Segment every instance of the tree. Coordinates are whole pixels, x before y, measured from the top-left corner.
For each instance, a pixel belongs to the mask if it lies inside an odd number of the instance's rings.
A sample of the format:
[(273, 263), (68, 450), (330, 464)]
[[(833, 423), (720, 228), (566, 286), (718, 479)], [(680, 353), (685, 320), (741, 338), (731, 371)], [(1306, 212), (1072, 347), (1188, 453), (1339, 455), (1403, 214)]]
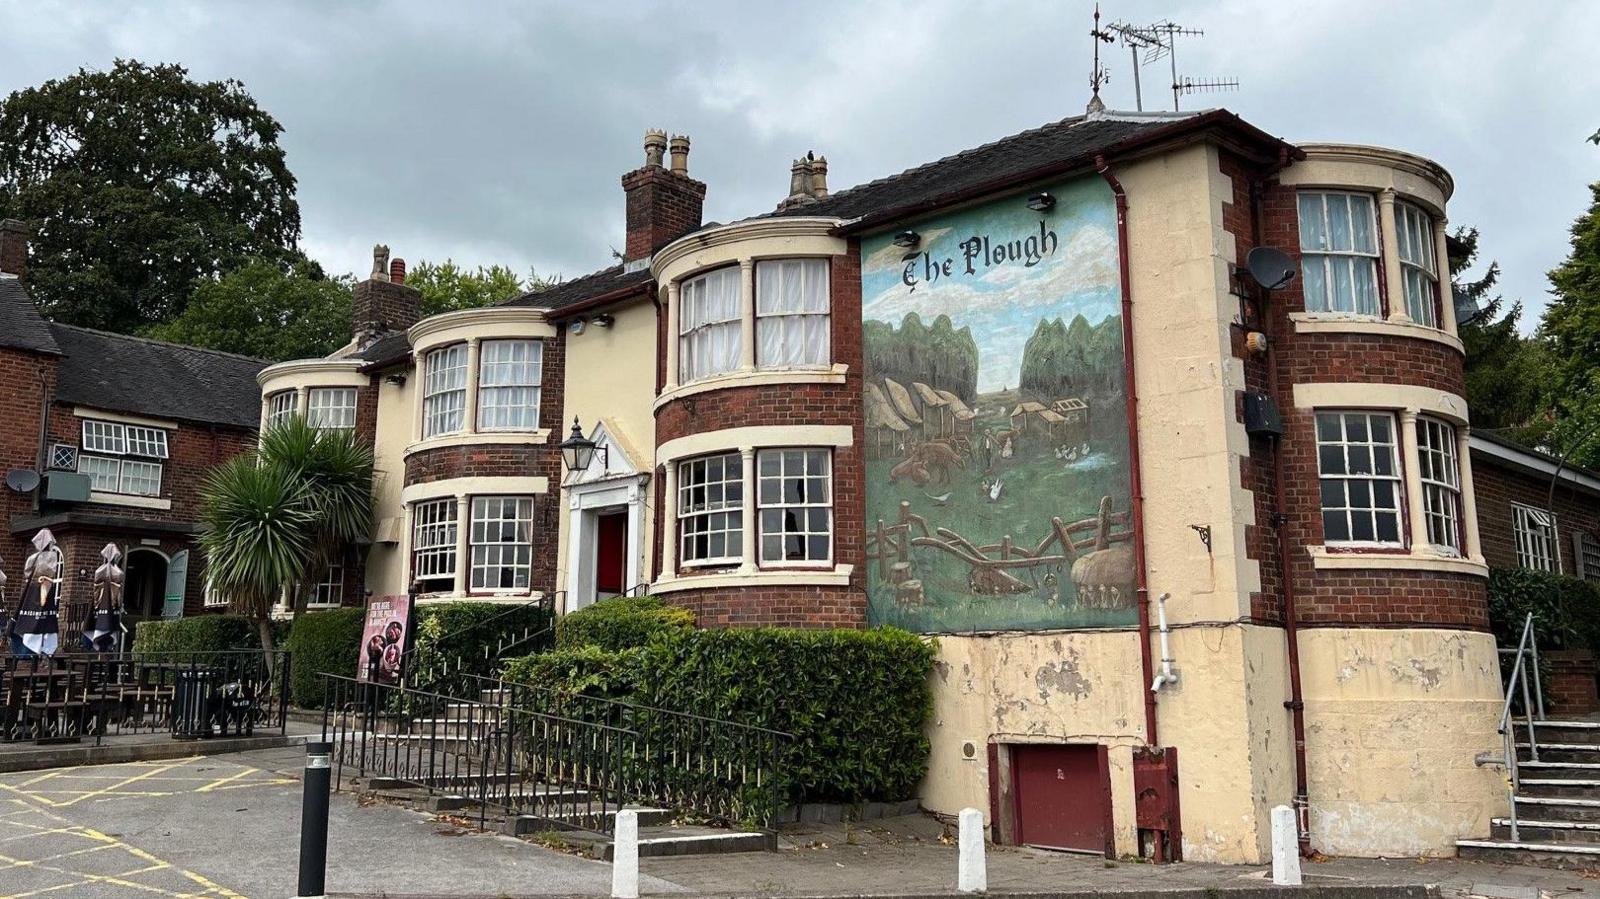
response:
[(1449, 265), (1457, 307), (1471, 307), (1479, 311), (1457, 324), (1464, 347), (1467, 396), (1475, 427), (1502, 432), (1531, 445), (1539, 443), (1548, 424), (1545, 380), (1541, 374), (1547, 363), (1543, 343), (1520, 334), (1519, 324), (1523, 309), (1520, 301), (1504, 309), (1504, 298), (1492, 292), (1499, 278), (1499, 265), (1493, 261), (1477, 280), (1466, 280), (1465, 273), (1473, 264), (1479, 251), (1479, 233), (1475, 228), (1458, 228), (1450, 241)]
[(296, 246), (301, 227), (293, 179), (278, 141), (282, 126), (256, 104), (238, 80), (194, 82), (183, 67), (117, 60), (109, 72), (80, 69), (76, 74), (15, 92), (0, 101), (0, 216), (30, 221), (36, 228), (29, 273), (31, 292), (48, 316), (58, 321), (129, 333), (181, 314), (197, 282), (217, 277), (252, 257), (274, 258)]
[(300, 258), (286, 267), (274, 261), (255, 260), (217, 279), (200, 282), (182, 315), (145, 331), (153, 338), (278, 361), (326, 356), (341, 347), (349, 338), (352, 295), (350, 277), (327, 278), (316, 264)]
[(422, 295), (422, 313), (424, 317), (439, 313), (493, 305), (516, 296), (526, 291), (541, 289), (553, 285), (557, 280), (543, 279), (531, 268), (527, 280), (522, 280), (510, 267), (495, 265), (468, 270), (448, 259), (443, 263), (418, 262), (406, 275), (406, 285), (416, 288)]
[(304, 613), (312, 590), (328, 567), (355, 542), (370, 537), (373, 518), (373, 451), (351, 430), (318, 430), (299, 415), (278, 423), (262, 435), (259, 451), (236, 457), (215, 470), (202, 488), (201, 545), (206, 554), (213, 587), (227, 596), (234, 611), (258, 621), (264, 647), (271, 649), (270, 622), (266, 619), (272, 605), (284, 590), (292, 590), (296, 615)]
[(1549, 348), (1549, 396), (1555, 416), (1548, 444), (1569, 463), (1589, 467), (1600, 467), (1600, 182), (1591, 185), (1591, 207), (1572, 224), (1569, 257), (1549, 274), (1554, 299), (1546, 310), (1539, 333)]

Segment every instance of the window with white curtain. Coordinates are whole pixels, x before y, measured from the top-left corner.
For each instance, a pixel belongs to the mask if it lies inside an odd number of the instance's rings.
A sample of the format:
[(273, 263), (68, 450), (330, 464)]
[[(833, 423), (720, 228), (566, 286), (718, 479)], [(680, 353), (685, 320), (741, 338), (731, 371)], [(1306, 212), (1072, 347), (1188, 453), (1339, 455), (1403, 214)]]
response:
[(709, 272), (683, 282), (680, 292), (679, 327), (679, 380), (683, 383), (738, 369), (741, 361), (741, 279), (739, 266), (729, 266)]
[(826, 367), (831, 363), (830, 330), (829, 263), (823, 259), (760, 260), (756, 265), (755, 296), (757, 365), (763, 368), (796, 367)]
[(742, 558), (743, 521), (742, 508), (744, 486), (741, 453), (732, 452), (684, 461), (679, 465), (677, 514), (680, 539), (680, 560), (687, 564), (712, 564), (737, 562)]
[(467, 370), (467, 349), (465, 344), (455, 344), (428, 353), (425, 358), (423, 401), (423, 438), (462, 431), (466, 398)]
[(267, 398), (266, 428), (270, 428), (295, 414), (296, 408), (297, 393), (293, 390), (284, 390), (270, 394)]
[(1521, 567), (1540, 571), (1560, 573), (1559, 544), (1557, 540), (1557, 525), (1555, 516), (1549, 511), (1513, 502), (1513, 528), (1518, 563)]
[(346, 430), (355, 429), (357, 393), (356, 388), (314, 388), (309, 391), (307, 421), (313, 428), (333, 430)]
[(414, 579), (421, 582), (423, 592), (450, 591), (454, 589), (457, 560), (457, 500), (453, 497), (416, 503), (413, 507), (412, 574)]
[(1459, 470), (1455, 429), (1444, 421), (1420, 416), (1417, 422), (1417, 439), (1419, 455), (1419, 479), (1421, 484), (1425, 522), (1429, 544), (1457, 555), (1461, 552), (1461, 530)]
[(1403, 546), (1400, 513), (1402, 489), (1398, 458), (1395, 419), (1392, 413), (1317, 411), (1316, 430), (1324, 540), (1326, 544), (1361, 546)]
[(538, 428), (542, 370), (542, 342), (538, 340), (485, 340), (479, 346), (478, 430), (483, 431), (530, 431)]
[(531, 497), (503, 496), (473, 497), (471, 508), (469, 542), (471, 557), (470, 590), (528, 589), (531, 581), (533, 501)]
[(1417, 323), (1430, 327), (1439, 327), (1438, 297), (1438, 275), (1433, 227), (1430, 217), (1418, 207), (1408, 203), (1398, 202), (1395, 209), (1397, 235), (1407, 314)]
[(831, 452), (826, 449), (785, 449), (761, 449), (757, 455), (757, 502), (760, 533), (761, 562), (765, 564), (800, 563), (825, 563), (831, 560), (832, 535), (831, 502)]
[(1321, 192), (1305, 192), (1298, 195), (1300, 247), (1302, 254), (1302, 282), (1306, 311), (1345, 312), (1375, 316), (1380, 315), (1378, 285), (1378, 241), (1373, 199), (1367, 194)]

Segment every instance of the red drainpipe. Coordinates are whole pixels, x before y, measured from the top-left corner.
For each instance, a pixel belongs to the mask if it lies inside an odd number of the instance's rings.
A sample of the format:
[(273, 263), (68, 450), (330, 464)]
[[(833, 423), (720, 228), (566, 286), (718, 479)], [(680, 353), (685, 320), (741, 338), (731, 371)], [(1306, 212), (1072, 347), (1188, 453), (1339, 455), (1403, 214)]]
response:
[(1148, 687), (1154, 678), (1146, 569), (1145, 537), (1139, 437), (1137, 392), (1134, 377), (1131, 282), (1127, 225), (1127, 199), (1123, 187), (1113, 174), (1105, 157), (1098, 154), (1095, 159), (1096, 170), (1107, 182), (1114, 194), (1117, 219), (1122, 328), (1124, 344), (1124, 375), (1127, 406), (1129, 461), (1135, 578), (1142, 679), (1140, 687), (1144, 702), (1146, 741), (1150, 747), (1159, 747), (1155, 694)]

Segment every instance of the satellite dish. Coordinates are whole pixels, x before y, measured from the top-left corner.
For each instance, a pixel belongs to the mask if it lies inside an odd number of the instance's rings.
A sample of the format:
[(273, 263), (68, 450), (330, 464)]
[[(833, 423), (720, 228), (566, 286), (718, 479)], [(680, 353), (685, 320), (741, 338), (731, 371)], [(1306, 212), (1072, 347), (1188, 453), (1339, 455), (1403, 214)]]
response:
[(26, 493), (36, 489), (40, 482), (40, 477), (36, 472), (26, 469), (16, 469), (8, 472), (5, 478), (6, 485), (12, 490), (19, 493)]
[(1296, 271), (1292, 260), (1285, 252), (1272, 247), (1261, 246), (1251, 249), (1246, 257), (1246, 267), (1253, 279), (1265, 289), (1274, 290), (1284, 287), (1295, 277)]

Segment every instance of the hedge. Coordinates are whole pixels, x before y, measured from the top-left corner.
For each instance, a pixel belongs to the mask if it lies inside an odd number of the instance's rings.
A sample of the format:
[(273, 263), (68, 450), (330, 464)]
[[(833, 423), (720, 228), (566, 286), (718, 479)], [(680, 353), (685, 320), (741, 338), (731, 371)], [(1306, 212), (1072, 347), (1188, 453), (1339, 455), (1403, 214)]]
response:
[[(258, 625), (255, 621), (240, 616), (207, 614), (192, 617), (167, 620), (147, 620), (139, 622), (135, 629), (134, 650), (141, 652), (198, 652), (252, 650), (261, 648)], [(283, 648), (287, 630), (285, 624), (274, 622), (274, 646), (279, 649)]]
[(363, 629), (365, 610), (361, 608), (340, 608), (306, 613), (294, 620), (286, 646), (291, 650), (290, 686), (293, 703), (302, 708), (322, 708), (325, 703), (325, 682), (321, 676), (323, 672), (351, 676), (355, 676)]
[(1600, 589), (1590, 582), (1562, 575), (1519, 568), (1493, 568), (1489, 578), (1489, 610), (1491, 627), (1499, 645), (1514, 648), (1519, 642), (1527, 613), (1534, 615), (1534, 627), (1540, 646), (1547, 648), (1588, 648), (1600, 655)]
[(558, 647), (566, 649), (584, 646), (595, 646), (611, 650), (620, 650), (643, 646), (655, 635), (668, 631), (691, 629), (695, 623), (694, 614), (687, 609), (666, 604), (657, 598), (645, 597), (616, 597), (602, 600), (564, 616), (558, 621), (556, 629)]
[[(935, 652), (933, 643), (899, 629), (849, 630), (804, 630), (765, 628), (718, 630), (667, 629), (641, 647), (617, 651), (598, 646), (569, 647), (507, 664), (506, 679), (542, 688), (545, 695), (575, 693), (625, 699), (643, 706), (669, 709), (786, 732), (794, 738), (784, 742), (776, 765), (782, 802), (893, 801), (911, 798), (926, 769), (929, 745), (923, 729), (933, 706), (929, 682)], [(642, 716), (658, 728), (671, 724)]]
[[(420, 606), (415, 613), (416, 636), (411, 660), (408, 664), (408, 675), (419, 689), (456, 696), (476, 696), (477, 684), (467, 674), (489, 677), (497, 673), (497, 648), (501, 639), (520, 635), (526, 630), (545, 634), (546, 642), (552, 624), (550, 611), (531, 605), (509, 607), (501, 603), (462, 601)], [(524, 652), (543, 648), (539, 638), (535, 638)]]

